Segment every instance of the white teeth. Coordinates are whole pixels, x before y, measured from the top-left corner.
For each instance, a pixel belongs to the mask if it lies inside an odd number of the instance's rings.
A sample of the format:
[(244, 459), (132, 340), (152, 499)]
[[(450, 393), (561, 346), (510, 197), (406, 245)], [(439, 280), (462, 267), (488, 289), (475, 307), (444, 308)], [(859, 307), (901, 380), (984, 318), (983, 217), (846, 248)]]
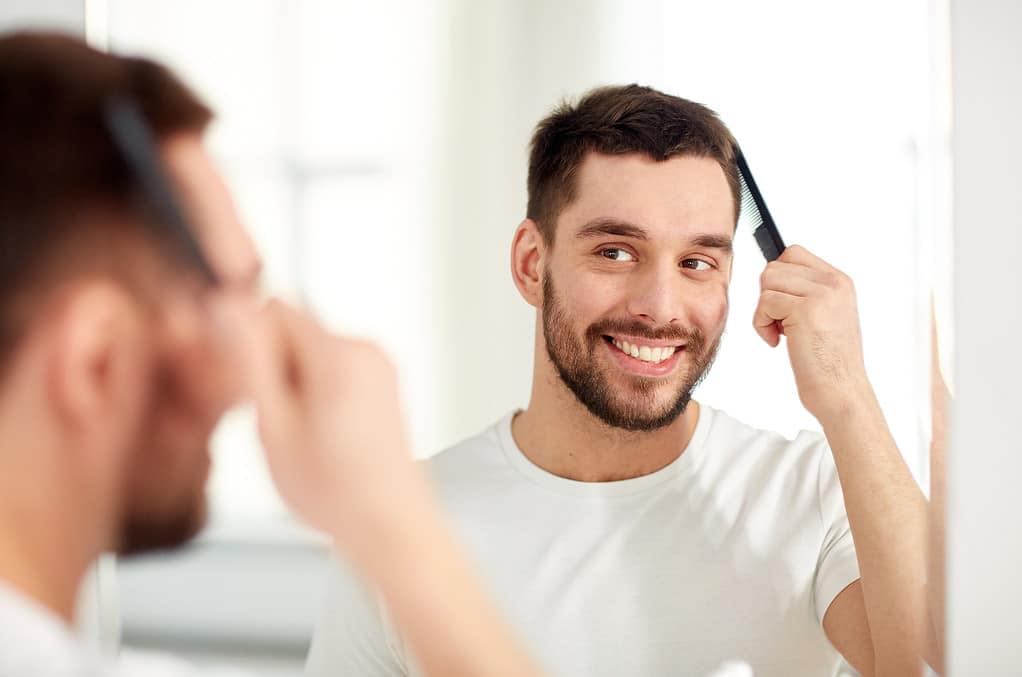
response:
[(624, 353), (642, 361), (653, 363), (659, 363), (671, 357), (677, 349), (674, 346), (649, 348), (649, 346), (637, 346), (621, 340), (613, 339), (613, 344)]

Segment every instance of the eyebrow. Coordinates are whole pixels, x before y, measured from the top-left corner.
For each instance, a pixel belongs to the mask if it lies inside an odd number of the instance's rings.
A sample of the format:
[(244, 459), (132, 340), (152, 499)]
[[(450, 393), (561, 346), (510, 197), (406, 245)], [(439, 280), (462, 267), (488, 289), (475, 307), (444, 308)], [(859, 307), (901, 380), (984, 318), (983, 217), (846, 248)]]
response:
[(634, 224), (616, 219), (610, 218), (598, 218), (589, 222), (574, 236), (579, 239), (594, 238), (608, 235), (628, 237), (640, 240), (649, 240), (648, 235), (644, 229)]
[(729, 256), (733, 253), (733, 239), (727, 236), (711, 234), (701, 234), (692, 239), (692, 244), (697, 247), (718, 249)]
[[(584, 239), (595, 238), (609, 235), (614, 236), (627, 237), (643, 241), (649, 240), (649, 236), (646, 230), (635, 224), (612, 218), (598, 218), (589, 222), (574, 235), (578, 239)], [(691, 245), (699, 247), (717, 249), (728, 255), (733, 254), (733, 239), (728, 236), (706, 233), (695, 235), (691, 240)]]

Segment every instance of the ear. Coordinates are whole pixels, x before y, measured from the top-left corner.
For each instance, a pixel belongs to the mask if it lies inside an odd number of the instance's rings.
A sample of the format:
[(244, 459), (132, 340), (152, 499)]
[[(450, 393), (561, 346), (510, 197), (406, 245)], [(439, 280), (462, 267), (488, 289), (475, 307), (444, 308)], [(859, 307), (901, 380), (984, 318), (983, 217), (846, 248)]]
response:
[(511, 250), (511, 264), (512, 274), (515, 284), (523, 298), (532, 306), (538, 308), (542, 305), (542, 285), (547, 249), (546, 243), (536, 223), (530, 219), (524, 219), (515, 232)]
[(48, 375), (48, 395), (58, 416), (71, 428), (80, 431), (95, 427), (112, 428), (111, 423), (117, 420), (128, 422), (133, 419), (130, 409), (138, 406), (143, 394), (143, 386), (146, 375), (142, 362), (144, 351), (142, 344), (142, 310), (137, 302), (123, 289), (111, 283), (91, 281), (75, 286), (63, 300), (47, 328), (51, 336)]

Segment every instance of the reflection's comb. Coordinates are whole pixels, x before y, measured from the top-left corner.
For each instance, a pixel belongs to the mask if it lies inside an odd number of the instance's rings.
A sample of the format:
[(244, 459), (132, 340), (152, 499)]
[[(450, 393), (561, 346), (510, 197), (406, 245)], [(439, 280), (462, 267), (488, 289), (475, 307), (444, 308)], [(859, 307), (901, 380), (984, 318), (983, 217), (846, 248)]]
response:
[(786, 248), (781, 237), (750, 171), (744, 155), (740, 149), (736, 149), (736, 162), (738, 167), (741, 192), (740, 217), (743, 216), (751, 223), (757, 243), (767, 261), (772, 261), (777, 259)]
[(107, 101), (104, 111), (105, 122), (116, 146), (154, 212), (157, 220), (155, 225), (165, 228), (210, 285), (217, 285), (218, 278), (197, 241), (195, 233), (175, 195), (160, 159), (156, 143), (137, 106), (132, 100), (116, 96)]

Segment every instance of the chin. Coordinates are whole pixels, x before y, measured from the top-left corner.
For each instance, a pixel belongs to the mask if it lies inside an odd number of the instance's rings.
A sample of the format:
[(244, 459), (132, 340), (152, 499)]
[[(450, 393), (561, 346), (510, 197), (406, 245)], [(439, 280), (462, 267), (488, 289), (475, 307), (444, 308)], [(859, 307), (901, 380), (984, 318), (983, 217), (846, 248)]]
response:
[(653, 432), (669, 426), (676, 422), (684, 412), (688, 401), (678, 406), (662, 408), (654, 412), (647, 410), (636, 411), (634, 408), (620, 409), (599, 418), (608, 426), (632, 432)]

